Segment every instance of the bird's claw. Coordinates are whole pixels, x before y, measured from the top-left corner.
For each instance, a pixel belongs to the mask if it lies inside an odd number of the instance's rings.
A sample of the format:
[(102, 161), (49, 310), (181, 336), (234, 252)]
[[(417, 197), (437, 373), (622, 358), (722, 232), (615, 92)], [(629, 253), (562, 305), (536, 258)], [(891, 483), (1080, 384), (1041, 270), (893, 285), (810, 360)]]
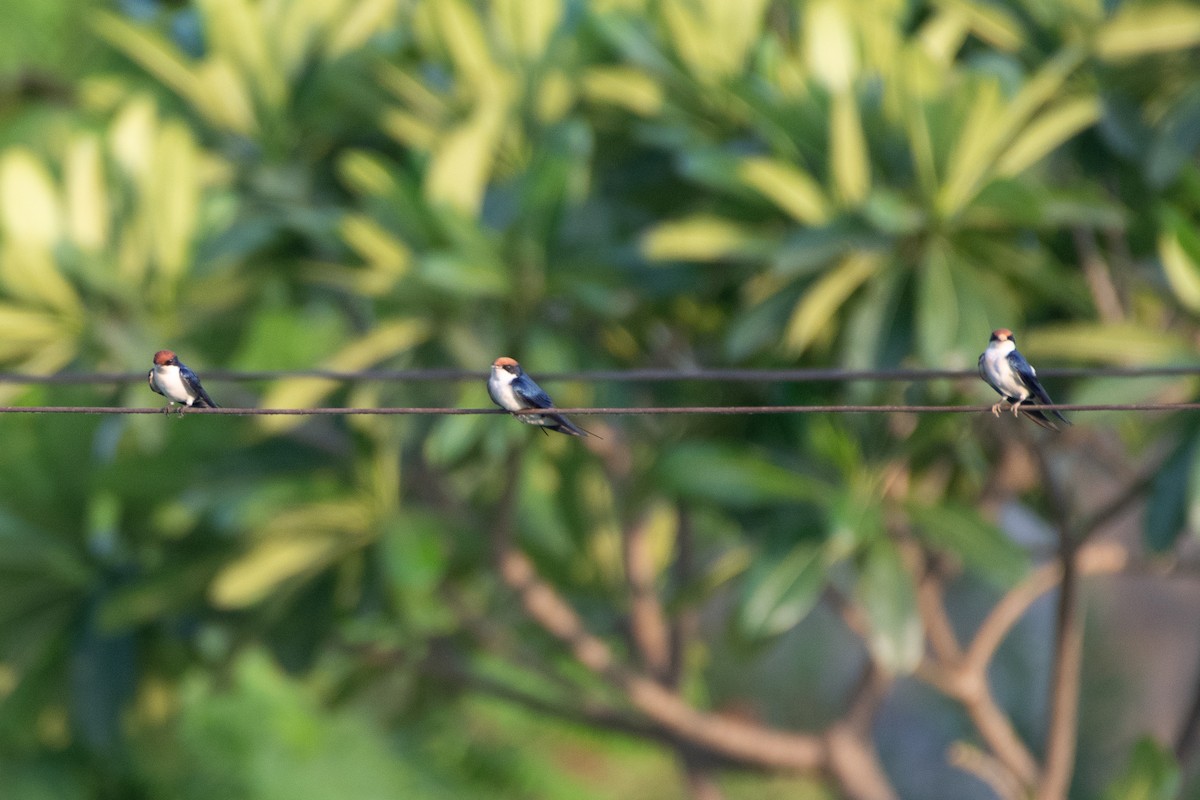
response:
[(1001, 412), (1001, 409), (1004, 404), (1003, 400), (996, 403), (992, 406), (991, 410), (994, 416), (999, 417)]

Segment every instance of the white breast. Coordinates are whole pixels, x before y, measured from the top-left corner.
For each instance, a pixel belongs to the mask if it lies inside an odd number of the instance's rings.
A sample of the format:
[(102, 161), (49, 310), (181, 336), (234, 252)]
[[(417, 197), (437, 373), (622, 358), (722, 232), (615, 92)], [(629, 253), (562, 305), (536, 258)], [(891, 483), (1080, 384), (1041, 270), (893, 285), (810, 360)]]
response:
[(1006, 396), (1022, 399), (1028, 397), (1030, 393), (1006, 358), (1015, 348), (1011, 342), (1002, 342), (988, 348), (984, 357), (985, 368), (995, 384)]
[(524, 407), (512, 388), (515, 376), (503, 370), (494, 369), (489, 382), (490, 393), (494, 401), (507, 410), (517, 410)]
[(154, 369), (155, 384), (163, 394), (173, 401), (186, 404), (190, 406), (196, 398), (182, 378), (179, 368), (174, 365), (169, 364), (165, 365), (156, 365)]

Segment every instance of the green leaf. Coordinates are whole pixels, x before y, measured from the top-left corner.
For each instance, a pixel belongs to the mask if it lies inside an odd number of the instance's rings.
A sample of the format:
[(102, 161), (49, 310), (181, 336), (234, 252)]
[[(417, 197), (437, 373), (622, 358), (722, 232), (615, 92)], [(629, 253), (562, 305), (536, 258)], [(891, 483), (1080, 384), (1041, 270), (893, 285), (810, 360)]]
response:
[(752, 638), (770, 637), (787, 631), (804, 618), (817, 602), (825, 585), (825, 565), (822, 558), (823, 548), (814, 543), (800, 543), (780, 559), (762, 559), (751, 572), (744, 586), (744, 596), (738, 614), (739, 625), (745, 634)]
[(424, 443), (424, 454), (431, 464), (440, 467), (452, 466), (465, 457), (482, 437), (485, 431), (495, 423), (494, 419), (484, 415), (464, 415), (460, 416), (447, 416), (437, 420)]
[(917, 610), (916, 595), (911, 577), (904, 567), (899, 551), (889, 539), (881, 535), (873, 538), (860, 571), (856, 594), (867, 616), (869, 627), (868, 645), (874, 658), (886, 669), (896, 673), (907, 674), (917, 667), (922, 657), (924, 644), (923, 630)]
[(1168, 284), (1177, 300), (1192, 313), (1200, 313), (1200, 236), (1187, 218), (1173, 207), (1167, 206), (1164, 211), (1158, 239), (1158, 252)]
[(1179, 795), (1182, 783), (1182, 775), (1173, 753), (1149, 736), (1138, 739), (1132, 750), (1125, 773), (1115, 781), (1104, 794), (1105, 800), (1175, 800)]
[(1141, 325), (1130, 323), (1109, 324), (1075, 323), (1039, 328), (1022, 341), (1021, 351), (1032, 360), (1040, 356), (1105, 364), (1161, 364), (1192, 357), (1194, 352), (1176, 335), (1167, 331), (1153, 330)]
[(784, 346), (793, 355), (802, 353), (824, 332), (828, 331), (831, 320), (842, 310), (846, 302), (855, 291), (877, 273), (882, 263), (882, 257), (875, 253), (860, 253), (850, 254), (838, 265), (812, 284), (803, 295), (793, 311), (784, 334)]
[(1099, 97), (1089, 96), (1064, 100), (1038, 117), (1018, 135), (997, 163), (997, 174), (1004, 176), (1017, 175), (1044, 158), (1100, 119), (1102, 109)]
[(835, 93), (845, 92), (850, 88), (858, 73), (859, 55), (853, 26), (848, 14), (848, 8), (835, 0), (819, 0), (805, 4), (804, 46), (808, 68), (814, 77), (827, 89)]
[[(423, 320), (403, 319), (378, 325), (368, 334), (344, 347), (321, 364), (322, 368), (337, 371), (354, 371), (374, 366), (414, 347), (426, 339), (430, 332), (429, 327)], [(310, 407), (337, 389), (341, 384), (334, 379), (302, 377), (280, 380), (262, 397), (261, 407), (280, 407), (299, 408)], [(260, 417), (260, 426), (274, 432), (293, 428), (301, 422), (300, 418), (281, 416)]]
[(788, 502), (817, 502), (829, 493), (828, 487), (818, 480), (801, 475), (767, 461), (748, 449), (705, 443), (683, 444), (667, 451), (659, 462), (657, 473), (666, 488), (684, 498), (715, 503), (737, 508), (749, 508)]
[(829, 202), (818, 182), (808, 173), (793, 165), (769, 157), (755, 156), (743, 159), (736, 165), (736, 173), (739, 179), (767, 198), (796, 221), (808, 225), (817, 226), (826, 222), (830, 215)]
[(856, 97), (848, 88), (834, 95), (831, 111), (829, 152), (831, 172), (841, 200), (851, 207), (857, 206), (869, 193), (871, 182), (871, 170), (866, 141)]
[(969, 567), (1004, 588), (1014, 584), (1028, 571), (1030, 561), (1028, 555), (998, 528), (982, 519), (976, 510), (966, 506), (947, 503), (936, 506), (910, 506), (908, 511), (921, 537), (934, 547), (952, 552)]
[(943, 245), (935, 243), (929, 249), (917, 277), (917, 317), (918, 349), (925, 364), (944, 364), (944, 357), (956, 343), (959, 320), (958, 300), (951, 263)]
[(721, 217), (709, 214), (697, 214), (685, 218), (659, 223), (642, 236), (640, 248), (644, 256), (651, 261), (688, 261), (709, 262), (731, 258), (760, 259), (772, 251), (771, 243), (750, 228)]
[(371, 518), (365, 502), (350, 499), (305, 505), (278, 511), (263, 528), (256, 543), (244, 554), (224, 567), (216, 576), (209, 590), (211, 601), (219, 608), (238, 609), (257, 604), (286, 582), (301, 576), (309, 576), (326, 567), (340, 554), (350, 548), (364, 543), (371, 528)]
[(425, 176), (424, 191), (429, 203), (436, 205), (444, 205), (472, 218), (479, 213), (486, 187), (491, 177), (497, 150), (508, 120), (510, 87), (499, 75), (491, 79), (492, 87), (478, 99), (470, 117), (454, 129), (444, 134), (438, 143)]
[(1161, 467), (1154, 479), (1145, 506), (1144, 535), (1147, 545), (1156, 552), (1165, 552), (1172, 548), (1183, 529), (1191, 499), (1188, 494), (1196, 459), (1200, 451), (1195, 431), (1189, 434)]
[(1121, 4), (1118, 13), (1101, 27), (1095, 38), (1095, 49), (1101, 58), (1112, 60), (1128, 59), (1153, 53), (1181, 50), (1200, 44), (1200, 9), (1189, 3), (1169, 3), (1135, 4)]
[(110, 12), (102, 11), (95, 14), (92, 19), (94, 27), (100, 35), (185, 99), (197, 105), (206, 105), (205, 98), (207, 90), (191, 64), (171, 43), (148, 28), (133, 24), (121, 16)]
[(543, 57), (556, 27), (560, 24), (563, 14), (562, 0), (497, 0), (491, 6), (493, 24), (511, 53), (523, 60), (533, 62)]

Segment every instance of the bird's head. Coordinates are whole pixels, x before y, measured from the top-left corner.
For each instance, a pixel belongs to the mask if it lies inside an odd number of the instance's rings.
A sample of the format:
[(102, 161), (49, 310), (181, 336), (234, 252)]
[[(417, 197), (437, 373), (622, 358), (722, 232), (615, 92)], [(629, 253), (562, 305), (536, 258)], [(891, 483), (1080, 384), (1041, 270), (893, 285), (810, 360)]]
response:
[(499, 357), (493, 363), (493, 373), (506, 373), (515, 377), (521, 375), (521, 368), (519, 364), (515, 359), (508, 357)]
[(1015, 337), (1011, 330), (1002, 328), (993, 331), (990, 338), (990, 341), (995, 342), (1013, 342), (1015, 345)]
[(160, 350), (155, 353), (154, 358), (154, 365), (159, 366), (173, 364), (178, 364), (178, 359), (175, 353), (170, 350)]

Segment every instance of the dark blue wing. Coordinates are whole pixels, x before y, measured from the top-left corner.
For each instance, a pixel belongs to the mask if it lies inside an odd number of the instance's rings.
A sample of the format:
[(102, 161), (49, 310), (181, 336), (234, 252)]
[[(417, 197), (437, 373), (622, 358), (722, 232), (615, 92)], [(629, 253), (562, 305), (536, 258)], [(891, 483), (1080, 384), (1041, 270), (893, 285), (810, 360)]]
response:
[(553, 403), (550, 397), (533, 381), (526, 376), (512, 383), (513, 392), (531, 407), (542, 408), (553, 408)]
[[(1013, 350), (1006, 358), (1022, 382), (1039, 404), (1050, 405), (1055, 404), (1039, 381), (1033, 368), (1018, 351)], [(1043, 412), (1030, 409), (1025, 411), (1027, 415), (1032, 417), (1041, 424), (1045, 423), (1053, 429), (1053, 423), (1047, 418)], [(1064, 423), (1071, 424), (1059, 410), (1050, 410), (1048, 413)]]
[(217, 408), (217, 406), (211, 399), (203, 388), (197, 375), (187, 367), (181, 364), (179, 368), (181, 378), (198, 398), (201, 402), (195, 405), (206, 405), (211, 408)]
[(1014, 350), (1007, 355), (1007, 360), (1023, 383), (1040, 403), (1052, 405), (1052, 401), (1040, 383), (1033, 368), (1019, 352)]

